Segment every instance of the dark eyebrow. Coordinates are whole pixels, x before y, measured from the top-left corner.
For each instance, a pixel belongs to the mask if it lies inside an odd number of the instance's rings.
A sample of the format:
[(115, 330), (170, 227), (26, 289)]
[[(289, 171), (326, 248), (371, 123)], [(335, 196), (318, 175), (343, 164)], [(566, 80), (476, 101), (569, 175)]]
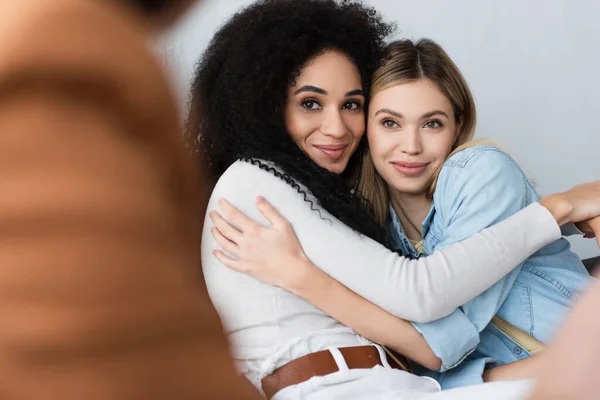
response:
[(364, 93), (363, 90), (359, 89), (355, 89), (355, 90), (350, 91), (345, 94), (345, 97), (356, 96), (354, 95), (359, 95), (364, 97)]
[(382, 108), (375, 113), (374, 116), (376, 116), (380, 114), (385, 113), (389, 114), (401, 119), (404, 117), (399, 113), (390, 109), (384, 108)]
[(328, 95), (328, 92), (318, 87), (309, 85), (305, 85), (298, 89), (294, 92), (294, 95), (305, 92), (312, 92), (323, 95)]
[(436, 115), (440, 115), (444, 116), (448, 119), (450, 119), (448, 115), (443, 111), (439, 110), (435, 110), (424, 114), (421, 118), (422, 119), (426, 119)]

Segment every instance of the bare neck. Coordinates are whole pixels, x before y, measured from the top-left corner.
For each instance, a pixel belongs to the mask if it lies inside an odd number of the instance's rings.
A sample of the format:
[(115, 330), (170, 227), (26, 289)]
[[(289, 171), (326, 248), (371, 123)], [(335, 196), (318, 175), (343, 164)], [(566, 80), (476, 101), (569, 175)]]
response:
[(422, 221), (426, 218), (432, 203), (431, 199), (427, 197), (425, 193), (416, 195), (414, 194), (403, 193), (393, 189), (389, 191), (392, 205), (400, 220), (407, 236), (411, 240), (420, 240), (422, 237)]

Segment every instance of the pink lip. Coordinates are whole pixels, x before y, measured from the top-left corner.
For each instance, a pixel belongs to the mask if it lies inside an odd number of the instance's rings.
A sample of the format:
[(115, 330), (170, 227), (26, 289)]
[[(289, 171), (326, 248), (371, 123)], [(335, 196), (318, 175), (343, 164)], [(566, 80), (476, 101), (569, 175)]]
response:
[(341, 157), (344, 153), (348, 145), (314, 145), (314, 147), (321, 151), (323, 153), (328, 157), (332, 159), (337, 159)]
[(404, 175), (409, 176), (417, 176), (421, 174), (427, 167), (428, 163), (403, 162), (392, 162), (393, 167), (399, 172)]

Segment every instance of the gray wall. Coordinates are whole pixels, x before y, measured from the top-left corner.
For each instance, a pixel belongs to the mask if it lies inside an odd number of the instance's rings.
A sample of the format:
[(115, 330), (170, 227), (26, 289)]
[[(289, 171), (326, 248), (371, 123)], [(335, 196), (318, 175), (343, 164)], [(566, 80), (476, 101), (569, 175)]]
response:
[[(479, 112), (477, 137), (489, 137), (499, 142), (513, 154), (537, 185), (541, 194), (564, 190), (577, 183), (600, 178), (600, 124), (597, 118), (600, 107), (600, 26), (597, 19), (600, 14), (600, 2), (591, 0), (368, 0), (389, 20), (397, 21), (398, 27), (397, 37), (419, 38), (428, 37), (440, 43), (462, 70), (473, 91)], [(204, 0), (159, 46), (170, 66), (183, 106), (194, 64), (214, 32), (234, 11), (253, 0)], [(574, 238), (572, 242), (574, 250), (584, 258), (600, 254), (595, 241)]]

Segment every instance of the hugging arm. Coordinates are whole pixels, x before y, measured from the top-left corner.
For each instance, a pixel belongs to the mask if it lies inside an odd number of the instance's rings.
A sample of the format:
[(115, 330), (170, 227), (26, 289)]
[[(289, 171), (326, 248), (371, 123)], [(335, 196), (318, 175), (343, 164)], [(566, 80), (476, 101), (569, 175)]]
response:
[[(228, 266), (241, 269), (250, 274), (265, 272), (260, 279), (268, 283), (279, 285), (310, 301), (310, 285), (303, 285), (317, 268), (306, 268), (307, 260), (351, 290), (398, 317), (419, 322), (429, 322), (449, 314), (457, 307), (483, 292), (538, 249), (560, 237), (560, 231), (556, 221), (570, 222), (566, 211), (556, 211), (556, 217), (539, 204), (533, 204), (494, 227), (486, 229), (464, 241), (453, 245), (424, 259), (412, 260), (397, 255), (376, 242), (353, 231), (321, 209), (313, 210), (304, 197), (277, 177), (250, 164), (239, 162), (231, 167), (215, 189), (213, 198), (230, 198), (233, 206), (259, 224), (250, 222), (242, 227), (237, 225), (239, 236), (230, 238), (231, 246), (227, 252), (241, 258)], [(276, 227), (266, 228), (269, 223), (255, 207), (255, 200), (260, 193), (269, 193), (268, 199), (289, 223), (302, 246), (306, 259), (299, 259), (295, 254), (281, 259), (270, 244), (252, 255), (245, 250), (260, 249), (260, 232), (277, 231)], [(282, 277), (279, 282), (268, 281), (267, 277)], [(537, 227), (527, 231), (519, 228), (524, 225)], [(231, 221), (231, 215), (225, 214), (235, 227), (239, 221)], [(216, 211), (216, 204), (211, 204), (208, 211)], [(285, 271), (290, 271), (291, 279), (285, 278)], [(272, 237), (286, 233), (279, 232)]]
[[(306, 293), (306, 300), (343, 324), (350, 327), (363, 336), (388, 347), (430, 369), (436, 370), (440, 368), (441, 361), (432, 351), (425, 340), (410, 323), (395, 316), (353, 292), (318, 268), (314, 268), (304, 254), (298, 240), (286, 241), (285, 237), (295, 237), (291, 226), (270, 203), (260, 197), (257, 207), (273, 227), (277, 227), (284, 235), (275, 230), (267, 231), (265, 241), (271, 243), (268, 256), (290, 265), (297, 264), (298, 268), (291, 267), (291, 272), (287, 278), (280, 281), (276, 280), (269, 282), (276, 286), (289, 287), (288, 280), (298, 283), (308, 278), (311, 290)], [(236, 253), (232, 242), (227, 237), (240, 241), (239, 232), (224, 220), (218, 213), (213, 211), (210, 216), (216, 226), (211, 230), (217, 241), (225, 251)], [(253, 222), (233, 208), (227, 201), (220, 201), (221, 207), (242, 225), (253, 224)], [(231, 265), (232, 260), (222, 252), (217, 250), (214, 254), (224, 265)], [(302, 271), (311, 271), (310, 276), (302, 276)], [(265, 281), (269, 281), (272, 277), (262, 276)], [(285, 255), (286, 253), (295, 255), (290, 258)], [(298, 259), (302, 265), (298, 265)]]

